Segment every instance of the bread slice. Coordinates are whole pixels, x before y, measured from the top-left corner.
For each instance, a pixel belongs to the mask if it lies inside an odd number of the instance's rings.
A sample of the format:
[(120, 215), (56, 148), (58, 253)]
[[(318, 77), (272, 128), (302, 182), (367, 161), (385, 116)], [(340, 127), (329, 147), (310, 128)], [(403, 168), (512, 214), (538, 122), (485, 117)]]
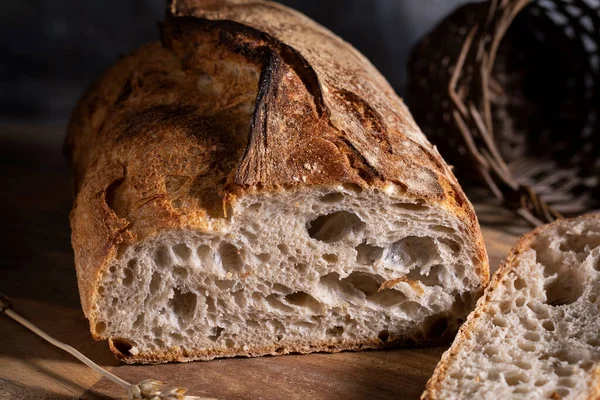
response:
[(486, 292), (461, 328), (452, 346), (443, 356), (428, 384), (422, 399), (455, 399), (459, 398), (496, 399), (517, 398), (538, 399), (600, 399), (600, 213), (569, 220), (563, 220), (539, 228), (523, 237), (493, 278)]
[(239, 1), (176, 2), (161, 27), (161, 43), (152, 43), (123, 58), (100, 79), (81, 100), (71, 122), (67, 144), (73, 163), (77, 196), (71, 216), (72, 238), (82, 305), (95, 339), (108, 339), (115, 354), (127, 362), (150, 363), (299, 352), (355, 350), (401, 343), (428, 343), (452, 336), (488, 282), (488, 263), (475, 212), (446, 164), (414, 123), (406, 107), (372, 65), (352, 47), (306, 17), (273, 2)]

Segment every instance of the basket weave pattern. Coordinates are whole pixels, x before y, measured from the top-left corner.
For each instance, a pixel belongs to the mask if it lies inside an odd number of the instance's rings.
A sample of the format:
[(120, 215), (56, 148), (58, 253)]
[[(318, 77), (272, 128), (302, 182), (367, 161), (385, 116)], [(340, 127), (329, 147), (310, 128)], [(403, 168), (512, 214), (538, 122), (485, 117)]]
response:
[(448, 161), (456, 167), (459, 178), (465, 183), (483, 183), (506, 205), (535, 225), (561, 218), (563, 214), (574, 215), (599, 207), (600, 197), (600, 0), (493, 0), (487, 2), (470, 4), (460, 8), (443, 21), (414, 49), (409, 67), (409, 101), (416, 120)]

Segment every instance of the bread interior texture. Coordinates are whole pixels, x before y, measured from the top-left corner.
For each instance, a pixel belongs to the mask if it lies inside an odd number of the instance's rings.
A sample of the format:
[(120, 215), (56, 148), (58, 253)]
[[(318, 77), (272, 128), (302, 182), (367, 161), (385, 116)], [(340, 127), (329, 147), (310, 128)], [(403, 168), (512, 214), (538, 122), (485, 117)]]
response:
[(517, 257), (516, 265), (499, 283), (465, 341), (455, 359), (448, 367), (436, 398), (456, 398), (458, 392), (461, 398), (559, 398), (564, 399), (587, 398), (595, 381), (600, 374), (600, 226), (597, 219), (590, 221), (583, 220), (572, 225), (564, 223), (542, 231), (533, 241), (525, 252)]
[(94, 330), (97, 336), (110, 339), (113, 347), (125, 357), (132, 356), (138, 361), (159, 362), (165, 358), (183, 361), (237, 355), (257, 355), (369, 348), (400, 342), (435, 340), (454, 331), (472, 307), (481, 286), (480, 263), (469, 244), (461, 221), (443, 208), (401, 196), (391, 184), (388, 193), (375, 189), (364, 190), (352, 183), (336, 187), (246, 195), (234, 202), (226, 222), (209, 226), (208, 233), (188, 230), (171, 230), (128, 247), (102, 275), (99, 287)]

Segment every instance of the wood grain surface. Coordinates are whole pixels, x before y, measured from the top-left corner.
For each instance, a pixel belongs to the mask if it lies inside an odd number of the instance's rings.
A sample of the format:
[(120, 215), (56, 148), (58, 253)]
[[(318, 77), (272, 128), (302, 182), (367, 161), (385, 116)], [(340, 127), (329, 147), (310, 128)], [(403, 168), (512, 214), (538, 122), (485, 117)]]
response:
[[(353, 353), (294, 355), (248, 359), (239, 358), (190, 363), (149, 366), (135, 366), (119, 364), (109, 351), (106, 343), (92, 341), (87, 322), (80, 308), (69, 236), (68, 216), (72, 200), (71, 182), (68, 168), (61, 152), (63, 124), (49, 125), (0, 124), (0, 206), (2, 229), (0, 260), (0, 291), (11, 298), (18, 312), (58, 339), (71, 345), (127, 381), (136, 382), (151, 377), (190, 388), (189, 394), (231, 399), (418, 399), (445, 347), (372, 351)], [(90, 370), (67, 353), (53, 347), (6, 317), (0, 315), (0, 399), (101, 399), (124, 398), (120, 388)], [(496, 269), (518, 237), (527, 230), (525, 226), (483, 194), (475, 194), (475, 204), (482, 226), (492, 268)]]

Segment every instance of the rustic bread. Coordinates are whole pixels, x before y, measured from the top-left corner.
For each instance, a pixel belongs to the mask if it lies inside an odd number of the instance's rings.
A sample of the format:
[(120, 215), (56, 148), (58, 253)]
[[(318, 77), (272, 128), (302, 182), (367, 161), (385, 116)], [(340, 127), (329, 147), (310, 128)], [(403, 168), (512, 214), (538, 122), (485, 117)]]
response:
[(563, 220), (542, 227), (523, 237), (493, 278), (486, 292), (461, 328), (452, 346), (443, 356), (427, 386), (423, 399), (455, 399), (459, 398), (496, 399), (517, 398), (538, 399), (600, 399), (600, 214), (568, 220)]
[(352, 47), (306, 17), (280, 5), (261, 1), (193, 1), (172, 3), (161, 28), (161, 43), (152, 43), (123, 58), (100, 79), (79, 102), (70, 125), (67, 147), (72, 158), (77, 195), (71, 217), (73, 245), (82, 305), (95, 339), (109, 339), (112, 350), (124, 361), (148, 363), (299, 352), (352, 350), (381, 347), (397, 343), (429, 343), (452, 335), (474, 305), (489, 277), (487, 259), (475, 213), (449, 168), (421, 133), (404, 104), (374, 67)]

